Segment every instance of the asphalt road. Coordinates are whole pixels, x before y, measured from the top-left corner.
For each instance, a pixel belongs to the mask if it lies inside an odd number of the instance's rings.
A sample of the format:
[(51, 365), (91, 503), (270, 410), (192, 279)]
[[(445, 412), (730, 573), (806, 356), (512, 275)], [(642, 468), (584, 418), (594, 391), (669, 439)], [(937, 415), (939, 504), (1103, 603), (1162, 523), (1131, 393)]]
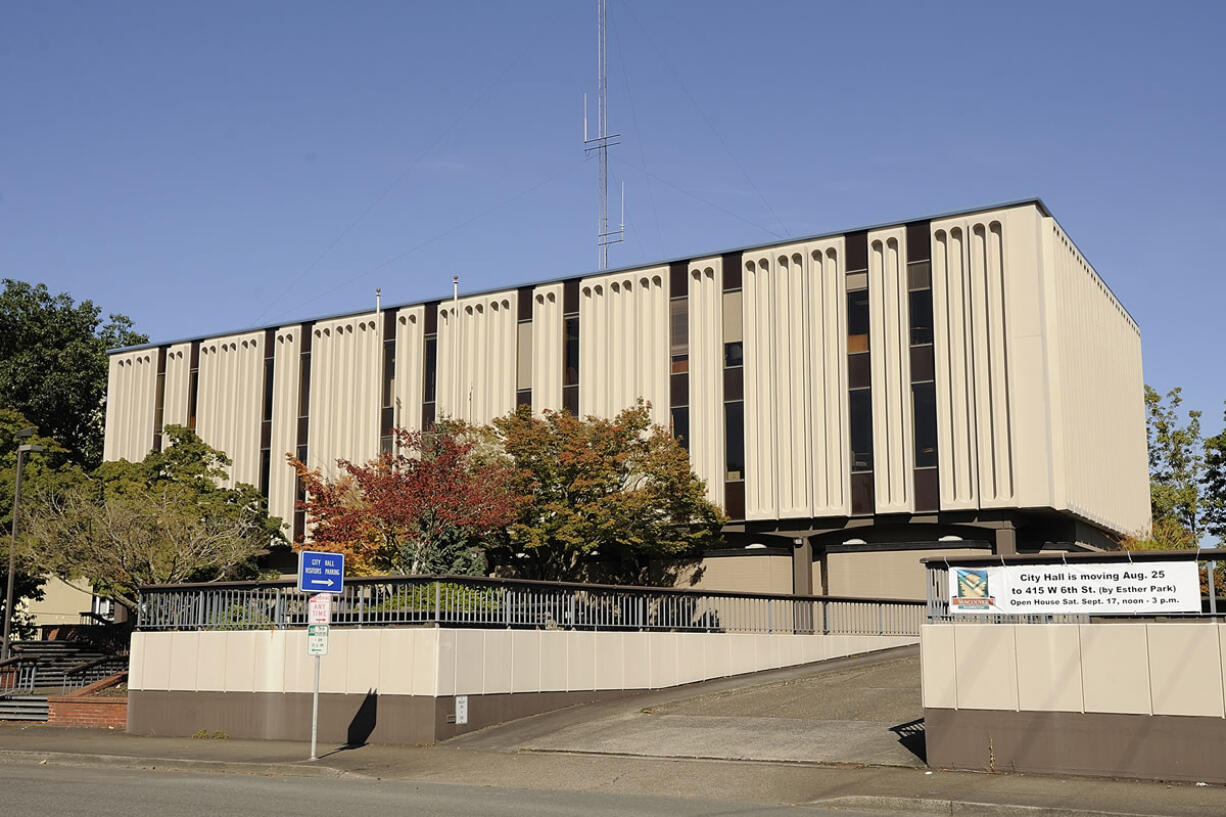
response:
[(578, 815), (585, 817), (716, 817), (820, 817), (857, 817), (855, 812), (800, 806), (737, 803), (660, 796), (563, 791), (535, 791), (527, 789), (349, 778), (334, 779), (264, 776), (211, 775), (151, 770), (0, 764), (0, 797), (4, 814), (48, 814), (66, 817), (132, 817), (142, 815), (161, 817), (221, 817), (228, 814), (249, 817), (300, 817), (323, 814), (440, 816), (539, 817)]

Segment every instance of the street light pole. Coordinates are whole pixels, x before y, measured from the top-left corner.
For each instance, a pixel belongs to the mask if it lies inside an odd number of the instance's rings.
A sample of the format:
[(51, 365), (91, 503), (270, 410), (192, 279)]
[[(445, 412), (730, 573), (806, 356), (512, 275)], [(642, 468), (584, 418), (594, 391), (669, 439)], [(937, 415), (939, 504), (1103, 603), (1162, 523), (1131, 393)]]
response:
[[(17, 462), (14, 499), (12, 511), (11, 533), (5, 601), (2, 651), (0, 651), (0, 660), (9, 659), (11, 652), (11, 631), (14, 618), (14, 595), (19, 508), (20, 504), (24, 457), (27, 452), (40, 452), (45, 450), (42, 446), (34, 444), (20, 444), (17, 449)], [(36, 428), (26, 428), (16, 433), (15, 437), (19, 440), (27, 439), (35, 434)]]

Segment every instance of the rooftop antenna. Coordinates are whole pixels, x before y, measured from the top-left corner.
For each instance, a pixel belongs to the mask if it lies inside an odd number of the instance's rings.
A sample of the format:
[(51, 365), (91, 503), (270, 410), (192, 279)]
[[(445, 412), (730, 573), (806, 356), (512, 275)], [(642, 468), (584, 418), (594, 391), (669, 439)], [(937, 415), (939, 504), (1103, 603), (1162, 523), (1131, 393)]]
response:
[(598, 12), (598, 82), (597, 105), (597, 135), (589, 139), (587, 116), (587, 98), (584, 94), (584, 133), (585, 153), (597, 153), (599, 170), (598, 191), (599, 212), (597, 229), (598, 269), (605, 270), (608, 266), (608, 245), (624, 241), (624, 182), (622, 186), (622, 218), (617, 229), (610, 231), (608, 213), (608, 148), (619, 143), (620, 134), (608, 134), (607, 94), (608, 90), (607, 65), (607, 0), (597, 0)]
[(376, 287), (375, 291), (376, 297), (376, 313), (381, 312), (381, 288)]

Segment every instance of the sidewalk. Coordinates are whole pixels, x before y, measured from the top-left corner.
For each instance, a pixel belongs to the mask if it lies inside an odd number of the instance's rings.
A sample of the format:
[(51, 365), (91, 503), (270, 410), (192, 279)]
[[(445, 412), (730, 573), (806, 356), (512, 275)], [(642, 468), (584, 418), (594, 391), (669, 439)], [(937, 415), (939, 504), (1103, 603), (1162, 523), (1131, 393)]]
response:
[(772, 804), (817, 803), (849, 809), (911, 815), (1095, 815), (1226, 816), (1226, 787), (926, 770), (915, 752), (922, 751), (906, 730), (919, 705), (914, 647), (890, 652), (633, 695), (625, 698), (561, 710), (471, 733), (434, 747), (320, 745), (318, 762), (308, 763), (309, 744), (293, 742), (131, 736), (117, 731), (0, 722), (0, 763), (40, 763), (184, 770), (204, 773), (397, 779), (539, 790), (658, 794)]
[(1065, 816), (1115, 814), (1202, 817), (1226, 814), (1226, 789), (1178, 784), (938, 772), (892, 767), (827, 767), (788, 763), (739, 762), (480, 750), (443, 747), (321, 747), (317, 763), (307, 763), (307, 743), (138, 737), (117, 732), (58, 727), (0, 724), (0, 763), (42, 763), (275, 776), (348, 776), (506, 787), (524, 789), (666, 794), (762, 803), (813, 803), (898, 814), (995, 815), (1006, 817), (1046, 814)]

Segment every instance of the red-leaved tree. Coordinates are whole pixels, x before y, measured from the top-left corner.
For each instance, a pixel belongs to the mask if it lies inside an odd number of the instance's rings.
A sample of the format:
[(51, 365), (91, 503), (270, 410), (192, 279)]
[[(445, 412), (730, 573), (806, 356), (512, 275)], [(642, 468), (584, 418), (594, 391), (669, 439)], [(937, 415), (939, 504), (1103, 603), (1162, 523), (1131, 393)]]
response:
[(292, 456), (287, 458), (302, 480), (307, 497), (298, 503), (311, 529), (311, 548), (345, 553), (358, 573), (394, 572), (412, 574), (478, 574), (485, 571), (484, 546), (505, 535), (505, 528), (516, 519), (525, 499), (514, 490), (514, 466), (500, 456), (481, 456), (476, 442), (465, 428), (446, 424), (429, 432), (409, 432), (393, 429), (397, 448), (361, 466), (339, 459), (340, 476), (330, 480)]

